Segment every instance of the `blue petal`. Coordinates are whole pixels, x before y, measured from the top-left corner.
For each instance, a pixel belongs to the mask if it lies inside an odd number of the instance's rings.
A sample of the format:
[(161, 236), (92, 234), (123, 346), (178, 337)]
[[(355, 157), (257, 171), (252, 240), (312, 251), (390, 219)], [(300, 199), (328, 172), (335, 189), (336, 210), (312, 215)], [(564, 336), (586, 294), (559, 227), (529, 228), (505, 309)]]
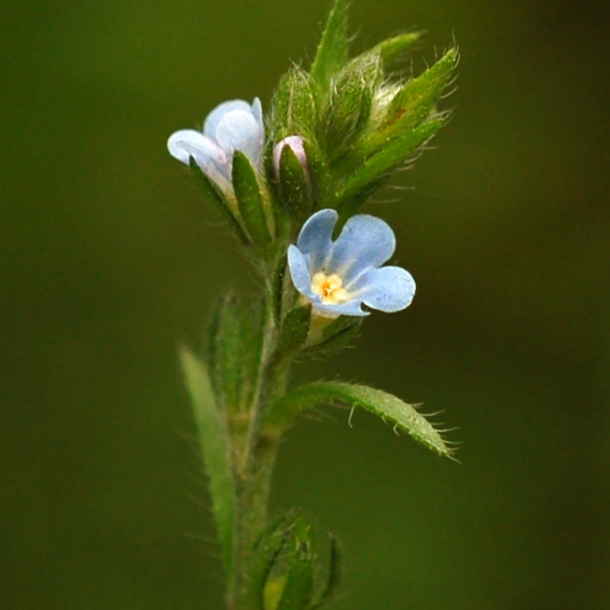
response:
[(211, 140), (201, 133), (194, 130), (181, 130), (172, 134), (168, 140), (167, 146), (171, 155), (188, 165), (190, 157), (194, 157), (199, 165), (208, 164), (212, 159), (221, 163), (226, 160), (226, 156), (222, 150)]
[(336, 273), (342, 277), (347, 285), (359, 275), (371, 267), (378, 267), (389, 259), (394, 252), (396, 243), (394, 233), (388, 224), (381, 219), (368, 215), (356, 215), (348, 220), (334, 245), (327, 268), (327, 272)]
[(311, 288), (311, 275), (307, 256), (302, 253), (296, 246), (290, 245), (288, 249), (288, 266), (292, 281), (298, 291), (304, 296), (311, 300), (318, 298), (313, 292)]
[(251, 113), (251, 105), (242, 100), (231, 100), (220, 104), (209, 113), (204, 123), (203, 133), (212, 139), (216, 139), (216, 131), (219, 121), (229, 112), (235, 110), (239, 110)]
[(338, 214), (335, 210), (329, 209), (323, 209), (312, 215), (306, 222), (302, 228), (297, 241), (297, 247), (301, 252), (310, 256), (311, 265), (311, 269), (313, 273), (321, 270), (325, 260), (326, 260), (333, 245), (332, 238), (333, 231), (338, 218)]
[(257, 122), (264, 129), (263, 117), (262, 110), (262, 106), (259, 98), (257, 96), (253, 101), (251, 107), (251, 111)]
[(360, 276), (353, 286), (355, 299), (363, 302), (371, 308), (390, 313), (405, 309), (411, 302), (415, 293), (415, 282), (412, 276), (405, 270), (399, 267), (389, 266), (376, 269), (370, 269)]
[(322, 304), (318, 298), (319, 302), (313, 302), (313, 311), (319, 315), (326, 317), (336, 317), (340, 315), (355, 316), (365, 316), (370, 315), (370, 313), (361, 309), (361, 300), (354, 300), (341, 304)]

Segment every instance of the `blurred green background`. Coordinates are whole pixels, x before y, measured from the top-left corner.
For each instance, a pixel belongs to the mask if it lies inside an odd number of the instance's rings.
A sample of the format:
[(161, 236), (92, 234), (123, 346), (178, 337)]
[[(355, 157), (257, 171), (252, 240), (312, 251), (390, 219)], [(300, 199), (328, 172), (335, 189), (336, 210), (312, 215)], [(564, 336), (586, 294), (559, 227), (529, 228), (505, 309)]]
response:
[[(300, 368), (298, 378), (354, 379), (384, 388), (441, 415), (460, 444), (461, 465), (439, 458), (360, 411), (348, 428), (346, 411), (328, 411), (328, 419), (304, 419), (288, 435), (281, 451), (273, 500), (276, 507), (298, 505), (341, 536), (348, 561), (339, 610), (543, 610), (610, 609), (610, 310), (610, 219), (608, 189), (610, 6), (606, 1), (353, 0), (350, 14), (358, 51), (405, 26), (429, 30), (412, 66), (417, 73), (455, 38), (461, 49), (458, 90), (446, 103), (457, 111), (416, 167), (393, 182), (406, 190), (386, 190), (367, 210), (389, 219), (398, 236), (397, 259), (418, 281), (418, 296), (406, 313), (370, 316), (357, 349)], [(190, 412), (176, 364), (176, 341), (196, 331), (217, 294), (228, 285), (251, 290), (251, 273), (180, 165), (165, 152), (170, 132), (199, 124), (211, 108), (225, 99), (261, 97), (267, 109), (274, 85), (290, 63), (312, 55), (328, 5), (326, 0), (303, 2), (255, 1), (4, 0), (0, 8), (1, 114), (0, 319), (2, 323), (0, 382), (0, 609), (5, 610), (220, 610), (223, 584)]]

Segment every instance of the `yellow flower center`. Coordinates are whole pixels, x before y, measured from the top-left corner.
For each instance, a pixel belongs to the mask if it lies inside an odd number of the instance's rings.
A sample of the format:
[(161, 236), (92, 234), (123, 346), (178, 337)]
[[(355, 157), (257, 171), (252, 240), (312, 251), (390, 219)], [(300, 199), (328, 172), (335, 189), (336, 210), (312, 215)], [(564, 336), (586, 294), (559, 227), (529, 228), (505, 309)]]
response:
[(343, 286), (343, 280), (336, 274), (327, 275), (322, 272), (318, 272), (312, 276), (311, 289), (320, 296), (323, 304), (341, 304), (347, 301), (349, 297), (347, 290)]

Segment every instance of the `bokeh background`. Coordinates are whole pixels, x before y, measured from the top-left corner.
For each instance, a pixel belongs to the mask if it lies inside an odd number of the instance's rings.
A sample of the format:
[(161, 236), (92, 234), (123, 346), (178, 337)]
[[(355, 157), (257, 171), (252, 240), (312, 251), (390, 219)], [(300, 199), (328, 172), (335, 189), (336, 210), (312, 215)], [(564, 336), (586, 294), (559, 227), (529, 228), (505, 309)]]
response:
[[(411, 64), (417, 73), (455, 38), (462, 50), (457, 92), (446, 102), (456, 114), (413, 170), (404, 173), (367, 210), (389, 219), (399, 238), (396, 259), (414, 274), (419, 290), (412, 307), (399, 315), (371, 315), (357, 349), (300, 368), (297, 379), (358, 379), (442, 413), (459, 447), (461, 465), (439, 458), (364, 413), (356, 412), (350, 429), (345, 411), (327, 411), (328, 418), (303, 420), (289, 433), (280, 453), (273, 506), (299, 505), (343, 540), (347, 569), (338, 610), (599, 610), (610, 608), (610, 310), (610, 219), (608, 189), (610, 6), (605, 0), (489, 0), (354, 0), (350, 11), (357, 51), (404, 27), (426, 28), (428, 33)], [(251, 273), (184, 170), (165, 150), (166, 137), (175, 129), (197, 126), (213, 106), (226, 99), (261, 97), (267, 109), (276, 80), (292, 62), (312, 57), (328, 1), (92, 0), (3, 0), (0, 10), (0, 160), (2, 202), (0, 212), (0, 396), (0, 607), (4, 610), (216, 610), (222, 607), (223, 583), (202, 474), (192, 438), (194, 428), (176, 364), (176, 341), (197, 329), (216, 295), (227, 285), (251, 291)]]

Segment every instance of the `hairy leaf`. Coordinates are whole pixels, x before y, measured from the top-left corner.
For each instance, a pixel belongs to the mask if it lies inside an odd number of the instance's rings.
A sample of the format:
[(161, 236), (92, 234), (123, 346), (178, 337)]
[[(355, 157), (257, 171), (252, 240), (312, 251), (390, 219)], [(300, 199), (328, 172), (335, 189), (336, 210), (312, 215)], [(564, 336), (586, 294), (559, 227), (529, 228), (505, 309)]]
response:
[(338, 402), (363, 408), (411, 435), (415, 440), (442, 455), (451, 456), (451, 451), (439, 433), (430, 422), (411, 405), (388, 393), (362, 385), (338, 382), (317, 382), (295, 388), (273, 405), (268, 414), (266, 424), (269, 431), (279, 435), (291, 424), (299, 412), (326, 403)]
[(312, 76), (326, 89), (330, 83), (332, 76), (340, 70), (347, 63), (348, 53), (347, 12), (347, 0), (335, 0), (329, 16), (310, 71)]
[(179, 354), (186, 386), (190, 395), (199, 437), (204, 464), (208, 475), (213, 514), (218, 531), (223, 561), (229, 582), (233, 572), (233, 536), (235, 521), (236, 497), (230, 457), (230, 441), (225, 416), (215, 400), (206, 366), (187, 347), (181, 347)]

